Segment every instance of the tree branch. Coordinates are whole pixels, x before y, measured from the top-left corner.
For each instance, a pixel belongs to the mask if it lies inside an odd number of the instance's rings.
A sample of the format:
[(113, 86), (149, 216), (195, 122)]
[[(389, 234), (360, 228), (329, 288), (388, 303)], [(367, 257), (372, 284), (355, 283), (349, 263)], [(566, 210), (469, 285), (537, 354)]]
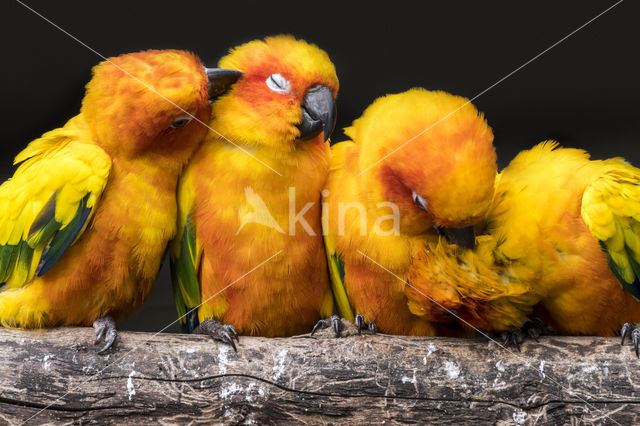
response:
[(586, 337), (548, 337), (522, 345), (522, 352), (508, 351), (483, 339), (417, 338), (385, 335), (332, 338), (329, 329), (317, 338), (306, 336), (283, 339), (241, 337), (237, 355), (232, 349), (205, 336), (120, 332), (114, 348), (100, 357), (91, 343), (95, 333), (90, 328), (65, 328), (46, 331), (21, 331), (0, 329), (0, 421), (18, 425), (31, 417), (28, 424), (82, 422), (155, 424), (160, 421), (171, 423), (198, 421), (278, 423), (285, 422), (329, 423), (415, 422), (468, 423), (473, 422), (538, 424), (545, 423), (574, 423), (631, 424), (640, 422), (640, 378), (637, 368), (640, 364), (630, 345), (621, 347), (618, 339)]

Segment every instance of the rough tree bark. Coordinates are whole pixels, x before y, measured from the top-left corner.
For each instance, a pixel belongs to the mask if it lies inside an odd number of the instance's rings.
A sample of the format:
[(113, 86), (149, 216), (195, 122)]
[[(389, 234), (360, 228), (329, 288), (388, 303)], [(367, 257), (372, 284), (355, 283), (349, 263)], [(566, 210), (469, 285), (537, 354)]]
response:
[(204, 336), (120, 332), (114, 348), (105, 356), (96, 355), (91, 328), (68, 328), (48, 331), (29, 332), (0, 329), (0, 423), (135, 423), (140, 424), (204, 422), (247, 423), (394, 423), (407, 422), (461, 424), (491, 423), (506, 424), (561, 424), (565, 423), (636, 424), (640, 421), (640, 363), (629, 345), (621, 347), (618, 339), (558, 337), (541, 338), (539, 343), (526, 341), (521, 352), (505, 350), (485, 339), (416, 338), (380, 335), (333, 339), (327, 330), (319, 339), (306, 336), (284, 339), (241, 337), (237, 352)]

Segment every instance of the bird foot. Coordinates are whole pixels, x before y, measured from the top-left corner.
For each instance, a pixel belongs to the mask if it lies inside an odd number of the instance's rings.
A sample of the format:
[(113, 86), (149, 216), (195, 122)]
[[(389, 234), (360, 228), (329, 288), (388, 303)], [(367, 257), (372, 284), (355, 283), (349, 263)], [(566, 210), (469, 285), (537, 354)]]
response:
[(343, 327), (340, 316), (334, 315), (329, 318), (322, 319), (317, 322), (314, 326), (311, 332), (312, 337), (318, 330), (329, 328), (332, 327), (335, 333), (335, 337), (337, 338), (341, 337), (341, 333), (343, 329)]
[(117, 336), (115, 321), (112, 316), (108, 315), (94, 321), (93, 326), (96, 336), (94, 343), (95, 346), (100, 340), (104, 340), (106, 344), (96, 353), (101, 354), (108, 350), (113, 344)]
[(528, 338), (534, 339), (536, 342), (540, 336), (547, 333), (544, 323), (539, 317), (532, 317), (531, 320), (527, 321), (521, 326), (509, 332), (502, 333), (504, 340), (503, 344), (505, 348), (510, 346), (514, 346), (520, 352), (520, 344), (524, 342)]
[(634, 346), (637, 357), (640, 358), (640, 351), (639, 347), (640, 343), (640, 324), (633, 326), (629, 323), (625, 323), (621, 329), (621, 345), (624, 345), (624, 340), (628, 334)]
[(222, 323), (215, 319), (206, 319), (194, 329), (193, 333), (207, 335), (218, 341), (228, 344), (237, 352), (237, 350), (234, 339), (239, 343), (239, 338), (237, 333), (232, 325)]
[(355, 323), (357, 328), (358, 334), (361, 334), (362, 329), (368, 329), (371, 334), (376, 334), (377, 330), (377, 327), (374, 321), (368, 322), (370, 323), (365, 322), (364, 317), (362, 314), (357, 314), (355, 318)]

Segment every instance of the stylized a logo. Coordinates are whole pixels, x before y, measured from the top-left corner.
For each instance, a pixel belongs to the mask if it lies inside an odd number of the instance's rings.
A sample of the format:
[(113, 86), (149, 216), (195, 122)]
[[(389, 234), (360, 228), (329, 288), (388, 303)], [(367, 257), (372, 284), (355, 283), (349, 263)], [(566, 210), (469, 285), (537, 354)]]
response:
[(262, 198), (250, 187), (245, 187), (246, 204), (242, 205), (239, 210), (238, 213), (241, 223), (236, 235), (239, 233), (246, 224), (253, 223), (261, 224), (274, 229), (281, 233), (285, 233), (273, 217)]

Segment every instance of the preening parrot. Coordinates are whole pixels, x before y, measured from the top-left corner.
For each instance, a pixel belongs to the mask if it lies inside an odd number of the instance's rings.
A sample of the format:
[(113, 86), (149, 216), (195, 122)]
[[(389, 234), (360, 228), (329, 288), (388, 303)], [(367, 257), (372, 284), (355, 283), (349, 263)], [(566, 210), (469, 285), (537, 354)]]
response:
[[(538, 315), (556, 332), (567, 335), (590, 335), (613, 336), (622, 330), (623, 339), (630, 332), (637, 351), (640, 338), (640, 328), (632, 329), (631, 323), (640, 323), (640, 193), (640, 171), (620, 158), (595, 161), (584, 150), (559, 148), (556, 142), (547, 141), (519, 154), (498, 176), (494, 201), (486, 219), (483, 236), (478, 238), (484, 254), (476, 251), (454, 254), (442, 250), (435, 255), (431, 247), (428, 251), (431, 266), (438, 265), (438, 274), (433, 274), (434, 269), (423, 266), (418, 275), (431, 275), (424, 282), (441, 286), (445, 281), (465, 298), (457, 309), (459, 315), (476, 326), (496, 331), (506, 331), (524, 322), (531, 311)], [(483, 269), (482, 277), (468, 271)], [(419, 303), (420, 297), (414, 294), (414, 302)], [(524, 293), (517, 288), (529, 288)]]
[(235, 48), (219, 62), (219, 66), (241, 70), (243, 75), (230, 91), (213, 104), (213, 129), (188, 165), (179, 185), (179, 232), (171, 247), (172, 271), (177, 309), (187, 330), (205, 333), (234, 347), (237, 335), (286, 336), (308, 332), (318, 319), (331, 314), (333, 305), (322, 241), (320, 195), (329, 169), (329, 137), (335, 124), (338, 83), (335, 69), (327, 54), (316, 46), (286, 34), (250, 42)]
[(240, 75), (237, 71), (212, 69), (207, 71), (194, 54), (173, 50), (150, 50), (113, 57), (95, 66), (79, 113), (60, 128), (49, 132), (29, 144), (15, 159), (15, 164), (21, 163), (12, 178), (0, 185), (0, 273), (3, 282), (0, 292), (0, 321), (5, 327), (36, 328), (69, 325), (93, 325), (96, 330), (96, 343), (103, 338), (106, 343), (99, 352), (109, 349), (116, 337), (115, 320), (136, 310), (148, 296), (160, 266), (167, 242), (176, 231), (176, 184), (181, 169), (208, 131), (199, 121), (209, 122), (211, 98), (218, 95)]
[(340, 316), (356, 322), (359, 330), (363, 327), (392, 334), (419, 335), (466, 334), (462, 330), (451, 328), (444, 322), (412, 313), (404, 292), (414, 255), (420, 252), (426, 241), (437, 241), (441, 233), (463, 239), (468, 247), (474, 243), (473, 225), (483, 218), (491, 203), (497, 170), (492, 131), (483, 117), (467, 99), (443, 92), (414, 89), (378, 99), (345, 132), (352, 139), (332, 146), (332, 165), (323, 198), (325, 241), (334, 293)]

